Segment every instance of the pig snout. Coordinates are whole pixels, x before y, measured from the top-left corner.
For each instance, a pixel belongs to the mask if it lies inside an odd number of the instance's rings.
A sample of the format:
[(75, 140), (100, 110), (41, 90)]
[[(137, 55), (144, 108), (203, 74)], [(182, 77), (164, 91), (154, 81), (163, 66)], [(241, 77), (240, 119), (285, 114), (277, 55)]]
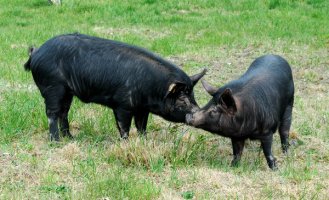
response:
[[(194, 106), (193, 108), (192, 106), (191, 113), (194, 113), (197, 112), (200, 108), (198, 106)], [(189, 114), (191, 115), (193, 114)]]
[(202, 125), (206, 123), (206, 116), (205, 116), (203, 111), (198, 110), (198, 111), (193, 113), (189, 113), (185, 115), (185, 120), (186, 124), (194, 127), (200, 127), (198, 126)]
[(193, 114), (186, 114), (185, 120), (188, 125), (192, 125), (193, 121)]

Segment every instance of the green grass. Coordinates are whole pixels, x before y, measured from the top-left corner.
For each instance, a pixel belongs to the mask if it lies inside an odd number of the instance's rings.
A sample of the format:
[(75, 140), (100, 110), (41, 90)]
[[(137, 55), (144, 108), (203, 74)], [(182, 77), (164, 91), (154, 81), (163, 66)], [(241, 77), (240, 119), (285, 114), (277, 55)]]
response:
[[(292, 199), (327, 199), (329, 179), (329, 92), (328, 53), (329, 43), (329, 2), (325, 0), (266, 0), (216, 1), (176, 0), (168, 1), (152, 0), (110, 1), (64, 0), (61, 6), (49, 5), (47, 0), (13, 1), (0, 0), (0, 171), (0, 199), (191, 199), (271, 199), (275, 198)], [(144, 47), (174, 62), (189, 74), (199, 72), (204, 66), (209, 69), (205, 79), (218, 87), (241, 75), (256, 57), (269, 53), (279, 54), (286, 58), (292, 66), (296, 89), (292, 128), (292, 139), (298, 140), (286, 157), (281, 153), (279, 137), (275, 134), (273, 147), (280, 169), (275, 172), (269, 171), (258, 141), (248, 141), (239, 167), (230, 167), (232, 153), (230, 140), (185, 125), (170, 123), (154, 115), (149, 118), (147, 139), (138, 138), (136, 129), (132, 128), (129, 142), (121, 142), (111, 109), (93, 104), (84, 104), (75, 98), (69, 114), (70, 124), (74, 140), (64, 139), (59, 143), (49, 143), (47, 121), (42, 97), (34, 84), (32, 76), (23, 70), (23, 65), (27, 60), (27, 48), (31, 45), (39, 46), (54, 35), (77, 32), (121, 41)], [(196, 99), (203, 106), (210, 98), (198, 83), (195, 89)]]

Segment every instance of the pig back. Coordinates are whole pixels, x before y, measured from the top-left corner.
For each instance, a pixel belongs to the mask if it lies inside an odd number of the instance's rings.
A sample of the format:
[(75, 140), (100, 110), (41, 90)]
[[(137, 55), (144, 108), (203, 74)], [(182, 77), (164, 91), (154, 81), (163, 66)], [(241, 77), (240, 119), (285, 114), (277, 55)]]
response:
[[(184, 72), (174, 65), (167, 61), (144, 49), (134, 46), (115, 41), (79, 34), (69, 34), (55, 37), (44, 43), (32, 57), (31, 66), (31, 70), (35, 79), (37, 84), (41, 85), (54, 84), (61, 84), (70, 89), (72, 93), (80, 98), (83, 102), (94, 102), (113, 106), (118, 103), (123, 104), (127, 99), (134, 99), (134, 106), (139, 102), (145, 102), (150, 96), (160, 99), (164, 97), (167, 91), (169, 84), (174, 80), (186, 83), (188, 85), (192, 84), (189, 78)], [(129, 106), (132, 102), (129, 100)]]

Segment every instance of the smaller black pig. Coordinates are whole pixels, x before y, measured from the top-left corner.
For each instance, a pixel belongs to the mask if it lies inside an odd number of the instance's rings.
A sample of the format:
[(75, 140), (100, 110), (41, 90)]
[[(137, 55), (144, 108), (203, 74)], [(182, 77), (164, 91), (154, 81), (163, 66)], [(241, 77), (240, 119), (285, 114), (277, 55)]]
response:
[(69, 131), (68, 114), (73, 97), (76, 96), (85, 103), (97, 103), (113, 109), (116, 122), (122, 138), (127, 139), (133, 117), (139, 133), (145, 134), (146, 127), (149, 113), (153, 113), (173, 122), (185, 122), (185, 115), (199, 108), (194, 100), (193, 87), (205, 73), (205, 71), (190, 77), (177, 66), (142, 48), (116, 41), (81, 34), (77, 33), (57, 36), (48, 40), (38, 49), (30, 48), (30, 57), (24, 66), (26, 70), (32, 72), (33, 78), (45, 101), (47, 115), (49, 123), (50, 140), (59, 140), (58, 123), (64, 136), (72, 137)]
[(217, 90), (202, 80), (203, 87), (213, 97), (207, 105), (196, 112), (186, 115), (186, 120), (187, 124), (218, 134), (222, 136), (231, 138), (233, 150), (233, 156), (232, 165), (236, 165), (240, 160), (246, 139), (257, 139), (261, 141), (261, 145), (269, 167), (276, 170), (276, 163), (271, 151), (273, 135), (279, 127), (279, 131), (283, 152), (287, 152), (289, 131), (291, 124), (292, 110), (294, 99), (294, 86), (291, 68), (285, 59), (276, 55), (266, 55), (256, 59), (251, 65), (245, 74), (238, 79), (232, 81)]

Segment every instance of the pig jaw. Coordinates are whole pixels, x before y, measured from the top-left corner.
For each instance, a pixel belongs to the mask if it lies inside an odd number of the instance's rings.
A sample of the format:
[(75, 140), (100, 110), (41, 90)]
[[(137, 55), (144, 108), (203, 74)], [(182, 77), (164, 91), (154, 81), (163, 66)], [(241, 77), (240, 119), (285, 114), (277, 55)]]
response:
[(201, 124), (205, 124), (202, 122), (204, 122), (203, 117), (199, 115), (196, 111), (196, 113), (190, 114), (186, 114), (185, 120), (187, 125), (193, 126), (198, 128)]
[(189, 125), (198, 128), (215, 133), (218, 133), (219, 131), (218, 120), (220, 119), (216, 116), (210, 116), (208, 112), (206, 111), (200, 110), (196, 112), (191, 114), (187, 114), (185, 118), (185, 122)]

